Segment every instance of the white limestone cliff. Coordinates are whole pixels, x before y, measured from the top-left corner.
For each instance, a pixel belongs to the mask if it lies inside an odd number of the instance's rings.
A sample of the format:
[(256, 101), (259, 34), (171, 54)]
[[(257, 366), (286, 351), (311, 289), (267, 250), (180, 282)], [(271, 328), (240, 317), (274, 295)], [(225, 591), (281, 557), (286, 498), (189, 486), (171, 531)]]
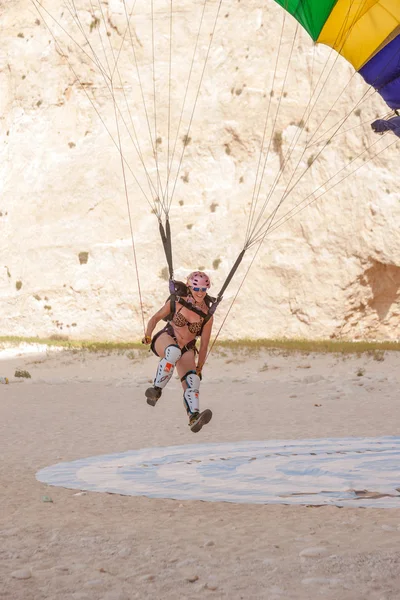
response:
[[(283, 11), (272, 1), (246, 0), (222, 3), (201, 87), (199, 83), (219, 1), (207, 3), (174, 159), (175, 169), (185, 149), (170, 212), (176, 278), (183, 278), (193, 269), (202, 268), (210, 274), (215, 294), (221, 287), (244, 243), (265, 120), (270, 99), (269, 134), (279, 107), (260, 196), (261, 206), (296, 137), (311, 143), (303, 155), (300, 143), (290, 161), (305, 173), (281, 207), (278, 218), (304, 199), (309, 206), (268, 234), (252, 262), (257, 245), (249, 249), (217, 313), (215, 332), (223, 322), (220, 338), (267, 338), (284, 337), (398, 340), (400, 336), (400, 216), (399, 144), (394, 136), (376, 137), (369, 122), (389, 111), (383, 102), (341, 58), (311, 43), (306, 33), (299, 30), (284, 89), (285, 74), (295, 27), (291, 21), (283, 38), (282, 55), (272, 97), (270, 93)], [(133, 340), (143, 336), (143, 324), (168, 296), (166, 266), (155, 214), (136, 183), (149, 192), (145, 172), (124, 127), (122, 117), (134, 124), (145, 162), (157, 188), (154, 152), (159, 158), (160, 178), (164, 181), (181, 114), (203, 3), (190, 0), (174, 1), (173, 58), (169, 104), (169, 2), (154, 1), (156, 114), (157, 127), (154, 122), (151, 18), (149, 1), (136, 0), (128, 36), (123, 0), (103, 1), (93, 13), (90, 1), (76, 0), (78, 15), (89, 36), (77, 45), (78, 34), (70, 2), (63, 0), (42, 1), (40, 13), (31, 0), (9, 0), (0, 6), (2, 38), (0, 52), (0, 335), (33, 336), (67, 335), (76, 339)], [(108, 84), (91, 57), (91, 46), (106, 65), (98, 33), (110, 44), (106, 55), (118, 54), (118, 69), (113, 80), (126, 173), (126, 191), (122, 171), (113, 98)], [(306, 108), (324, 61), (329, 55), (332, 72), (309, 120)], [(135, 62), (137, 60), (154, 140), (150, 142)], [(271, 210), (290, 182), (290, 175), (284, 173), (271, 200)], [(346, 114), (342, 129), (327, 143), (313, 146), (309, 138), (328, 140)], [(224, 318), (250, 265), (250, 270), (224, 324)], [(141, 293), (139, 297), (131, 232), (132, 227)], [(188, 138), (186, 134), (198, 89), (199, 93)], [(331, 188), (346, 175), (345, 165), (356, 172)], [(130, 111), (126, 110), (122, 87), (127, 91)], [(375, 156), (389, 142), (392, 147)], [(270, 140), (267, 134), (263, 158)], [(134, 60), (130, 36), (136, 52)]]

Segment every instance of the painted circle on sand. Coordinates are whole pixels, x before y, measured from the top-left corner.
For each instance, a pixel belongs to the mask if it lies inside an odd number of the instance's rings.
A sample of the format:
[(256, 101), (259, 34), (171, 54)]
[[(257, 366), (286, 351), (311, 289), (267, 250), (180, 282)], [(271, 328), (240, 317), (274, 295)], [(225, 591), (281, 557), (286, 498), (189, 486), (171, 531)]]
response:
[(37, 473), (37, 480), (51, 485), (74, 489), (159, 498), (265, 504), (270, 503), (388, 508), (393, 507), (400, 508), (400, 437), (383, 437), (379, 438), (356, 438), (266, 441), (242, 441), (233, 443), (207, 444), (149, 448), (108, 455), (98, 456), (57, 464), (43, 469)]

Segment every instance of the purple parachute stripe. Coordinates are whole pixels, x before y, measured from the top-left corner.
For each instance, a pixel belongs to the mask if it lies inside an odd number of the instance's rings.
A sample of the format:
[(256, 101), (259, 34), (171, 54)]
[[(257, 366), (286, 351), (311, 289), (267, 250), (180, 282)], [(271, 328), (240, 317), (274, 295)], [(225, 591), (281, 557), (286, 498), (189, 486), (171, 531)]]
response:
[(358, 71), (368, 84), (372, 85), (379, 93), (391, 109), (400, 109), (400, 35), (399, 35), (383, 48)]

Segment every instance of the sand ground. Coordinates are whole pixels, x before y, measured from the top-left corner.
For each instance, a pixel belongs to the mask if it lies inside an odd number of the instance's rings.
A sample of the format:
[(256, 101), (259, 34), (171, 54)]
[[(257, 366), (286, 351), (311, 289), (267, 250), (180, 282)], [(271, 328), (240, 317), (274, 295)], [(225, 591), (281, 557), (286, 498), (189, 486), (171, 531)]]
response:
[[(98, 600), (227, 598), (231, 599), (306, 600), (317, 598), (328, 600), (397, 600), (400, 596), (400, 509), (349, 508), (238, 504), (164, 500), (90, 492), (78, 496), (75, 490), (43, 485), (34, 478), (37, 470), (57, 462), (148, 447), (213, 442), (398, 435), (400, 422), (399, 383), (399, 354), (348, 356), (291, 354), (268, 351), (249, 352), (245, 350), (217, 352), (206, 366), (201, 390), (203, 407), (213, 408), (213, 421), (196, 436), (188, 430), (178, 381), (174, 379), (154, 410), (144, 402), (143, 391), (157, 364), (153, 356), (137, 352), (94, 354), (78, 350), (4, 357), (0, 362), (0, 375), (11, 375), (11, 385), (0, 385), (0, 597), (9, 600)], [(28, 369), (32, 378), (21, 383), (12, 378), (16, 368)], [(42, 501), (47, 494), (53, 502)]]

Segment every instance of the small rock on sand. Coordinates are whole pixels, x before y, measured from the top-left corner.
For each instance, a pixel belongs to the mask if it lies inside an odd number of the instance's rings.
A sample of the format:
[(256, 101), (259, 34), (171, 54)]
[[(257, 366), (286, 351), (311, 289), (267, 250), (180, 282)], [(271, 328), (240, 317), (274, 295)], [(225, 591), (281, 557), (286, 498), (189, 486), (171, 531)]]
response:
[(126, 558), (130, 556), (132, 551), (130, 547), (122, 547), (118, 552), (118, 556), (121, 558)]
[(326, 547), (321, 546), (319, 547), (311, 547), (303, 549), (299, 554), (300, 557), (313, 558), (317, 558), (328, 555), (328, 551)]
[(155, 575), (153, 574), (146, 574), (141, 577), (140, 576), (140, 581), (145, 582), (150, 582), (155, 580)]
[(12, 577), (19, 580), (23, 580), (30, 579), (32, 576), (30, 569), (18, 569), (20, 570), (13, 571), (11, 574)]
[(302, 584), (307, 585), (330, 585), (328, 586), (337, 585), (341, 583), (342, 582), (338, 579), (331, 578), (315, 577), (310, 577), (302, 580)]
[(104, 583), (102, 579), (95, 579), (91, 580), (88, 580), (84, 585), (84, 587), (93, 588), (97, 587), (101, 587), (103, 584)]

